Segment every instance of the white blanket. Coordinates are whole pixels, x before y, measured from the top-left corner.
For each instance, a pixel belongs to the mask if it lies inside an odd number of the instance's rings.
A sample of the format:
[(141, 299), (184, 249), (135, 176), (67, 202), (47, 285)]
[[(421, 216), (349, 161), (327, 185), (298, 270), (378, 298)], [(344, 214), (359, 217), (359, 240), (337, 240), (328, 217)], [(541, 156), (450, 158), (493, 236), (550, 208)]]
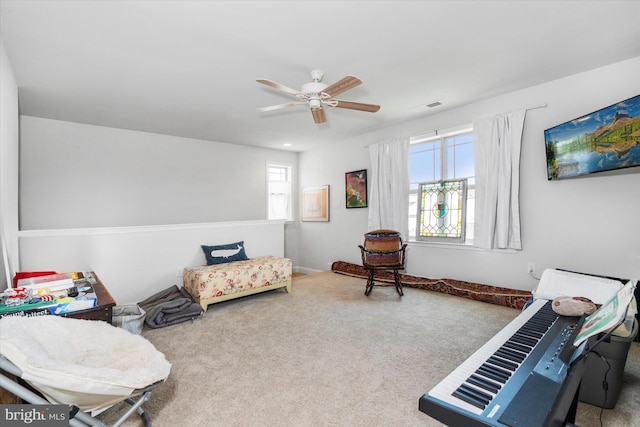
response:
[(0, 319), (0, 353), (23, 371), (22, 378), (45, 395), (51, 403), (74, 404), (84, 411), (92, 411), (107, 407), (130, 396), (135, 389), (143, 388), (168, 377), (171, 365), (159, 351), (145, 338), (104, 322), (74, 319), (49, 315), (36, 317), (7, 317)]

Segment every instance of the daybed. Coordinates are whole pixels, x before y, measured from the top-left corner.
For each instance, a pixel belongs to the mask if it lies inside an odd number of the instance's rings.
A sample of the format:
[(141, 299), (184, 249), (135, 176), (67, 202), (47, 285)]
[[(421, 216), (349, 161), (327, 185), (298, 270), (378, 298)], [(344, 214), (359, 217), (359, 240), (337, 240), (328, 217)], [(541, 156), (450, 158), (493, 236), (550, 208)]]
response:
[(273, 256), (264, 256), (251, 259), (194, 267), (188, 267), (183, 270), (183, 281), (184, 289), (190, 294), (194, 301), (200, 304), (206, 312), (208, 305), (215, 303), (275, 289), (284, 288), (287, 293), (291, 291), (292, 263), (291, 259)]

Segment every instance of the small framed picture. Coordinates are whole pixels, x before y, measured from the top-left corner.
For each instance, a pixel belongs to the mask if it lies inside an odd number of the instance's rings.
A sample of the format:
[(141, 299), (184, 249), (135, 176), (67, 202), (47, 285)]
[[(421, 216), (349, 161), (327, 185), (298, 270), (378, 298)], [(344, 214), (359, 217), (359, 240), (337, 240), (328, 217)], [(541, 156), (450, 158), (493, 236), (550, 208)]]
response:
[(306, 221), (329, 222), (329, 185), (323, 185), (321, 186), (306, 187), (302, 189), (302, 221)]
[(367, 207), (367, 169), (345, 173), (345, 178), (346, 200), (345, 204), (346, 208), (362, 208)]

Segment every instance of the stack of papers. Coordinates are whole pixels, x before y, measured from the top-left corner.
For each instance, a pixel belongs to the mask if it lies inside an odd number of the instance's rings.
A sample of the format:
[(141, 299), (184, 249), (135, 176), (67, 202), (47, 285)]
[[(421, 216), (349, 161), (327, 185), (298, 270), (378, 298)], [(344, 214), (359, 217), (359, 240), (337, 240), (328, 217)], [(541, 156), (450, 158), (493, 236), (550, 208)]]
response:
[(27, 289), (34, 289), (49, 288), (53, 292), (69, 288), (74, 286), (73, 279), (69, 273), (60, 273), (51, 275), (32, 277), (18, 280), (17, 287), (23, 287)]

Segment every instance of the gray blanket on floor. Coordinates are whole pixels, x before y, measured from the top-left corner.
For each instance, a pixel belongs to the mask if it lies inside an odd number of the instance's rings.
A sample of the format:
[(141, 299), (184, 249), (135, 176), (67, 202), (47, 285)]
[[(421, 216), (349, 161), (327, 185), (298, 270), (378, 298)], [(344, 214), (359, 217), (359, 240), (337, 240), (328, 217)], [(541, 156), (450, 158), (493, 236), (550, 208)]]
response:
[(197, 318), (202, 314), (203, 310), (201, 306), (193, 301), (189, 295), (184, 289), (180, 289), (175, 285), (153, 295), (137, 304), (146, 311), (145, 323), (152, 328), (161, 328)]

